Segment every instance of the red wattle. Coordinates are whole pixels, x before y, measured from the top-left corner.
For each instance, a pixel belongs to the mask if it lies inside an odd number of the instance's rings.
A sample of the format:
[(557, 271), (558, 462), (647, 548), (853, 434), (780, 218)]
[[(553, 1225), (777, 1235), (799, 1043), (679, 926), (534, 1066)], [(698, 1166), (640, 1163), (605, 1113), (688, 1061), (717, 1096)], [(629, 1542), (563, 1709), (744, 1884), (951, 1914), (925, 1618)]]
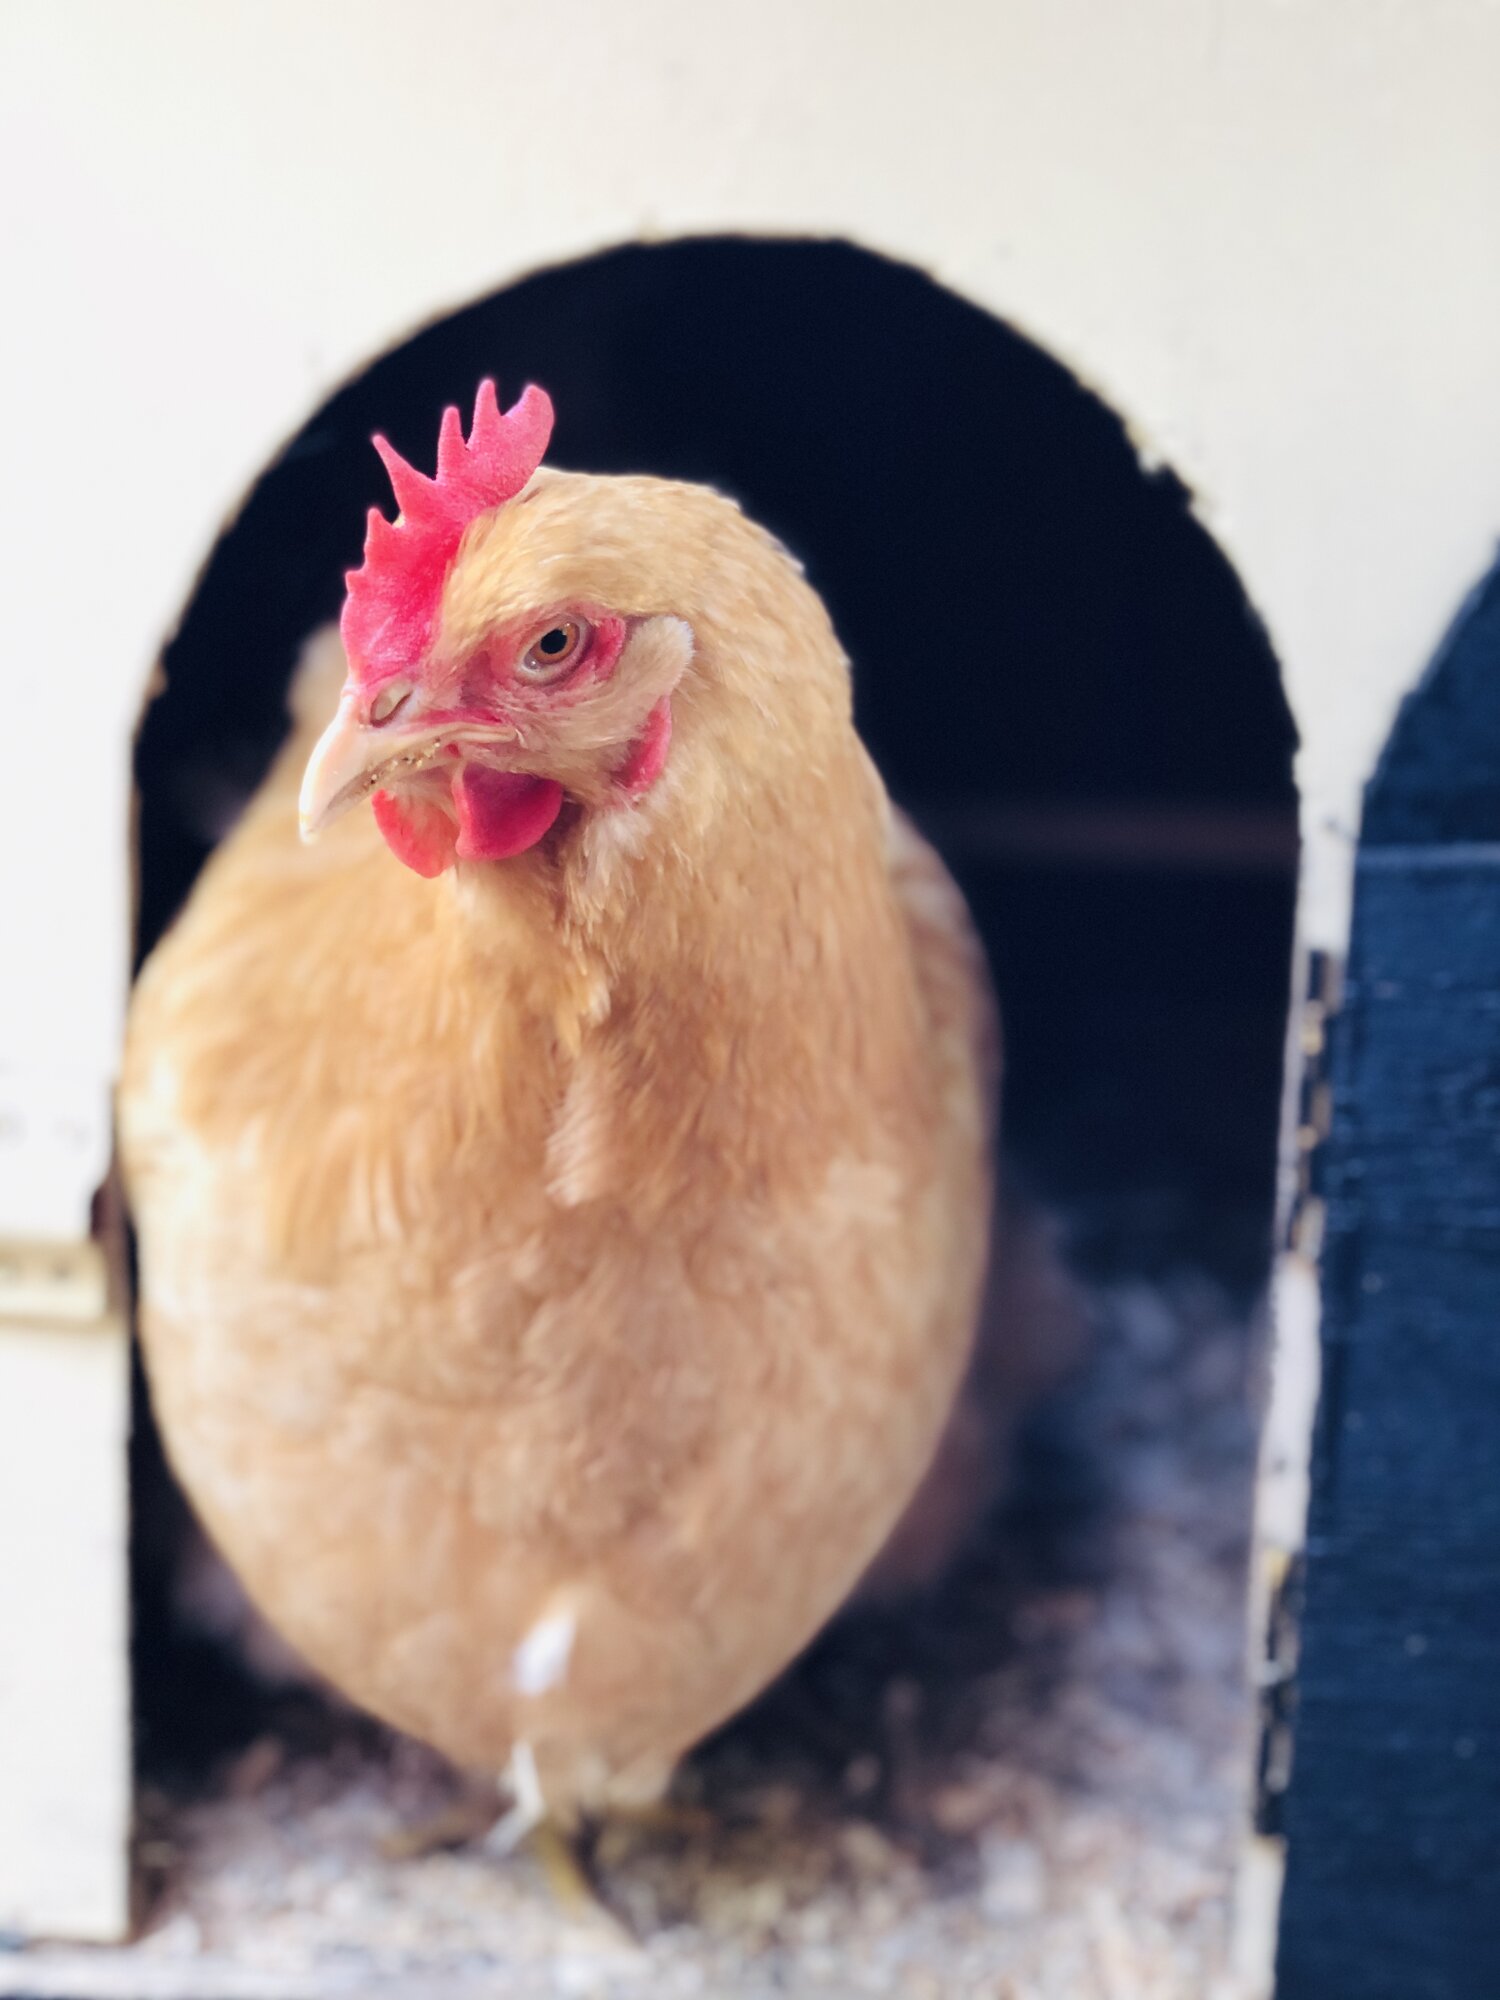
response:
[(539, 842), (555, 822), (563, 802), (563, 787), (555, 780), (526, 774), (501, 772), (463, 763), (453, 775), (452, 796), (459, 823), (454, 852), (462, 859), (502, 860), (523, 852)]
[(431, 880), (453, 865), (455, 857), (455, 830), (449, 814), (438, 804), (395, 795), (382, 789), (373, 795), (372, 807), (379, 830), (398, 859), (419, 874)]

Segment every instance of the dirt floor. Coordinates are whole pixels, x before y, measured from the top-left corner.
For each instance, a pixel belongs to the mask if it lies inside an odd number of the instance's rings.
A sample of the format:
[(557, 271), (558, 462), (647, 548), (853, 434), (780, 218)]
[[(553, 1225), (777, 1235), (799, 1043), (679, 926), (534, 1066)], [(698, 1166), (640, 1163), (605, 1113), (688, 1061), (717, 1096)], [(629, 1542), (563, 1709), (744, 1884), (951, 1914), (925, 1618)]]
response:
[(139, 1940), (124, 1950), (0, 1949), (0, 1994), (200, 2000), (509, 1996), (652, 1996), (898, 1996), (930, 2000), (1239, 2000), (1226, 1966), (1231, 1880), (1243, 1823), (1246, 1760), (1242, 1609), (1252, 1454), (1246, 1316), (1205, 1280), (1095, 1286), (1098, 1351), (1087, 1377), (1053, 1409), (1029, 1446), (1022, 1494), (941, 1598), (915, 1615), (863, 1620), (835, 1631), (747, 1716), (702, 1749), (682, 1776), (680, 1826), (605, 1830), (591, 1860), (603, 1907), (583, 1914), (561, 1907), (534, 1854), (499, 1860), (473, 1849), (391, 1861), (381, 1840), (432, 1816), (454, 1797), (452, 1780), (422, 1751), (300, 1697), (275, 1703), (245, 1741), (198, 1772), (168, 1771), (145, 1790), (139, 1845), (143, 1898)]

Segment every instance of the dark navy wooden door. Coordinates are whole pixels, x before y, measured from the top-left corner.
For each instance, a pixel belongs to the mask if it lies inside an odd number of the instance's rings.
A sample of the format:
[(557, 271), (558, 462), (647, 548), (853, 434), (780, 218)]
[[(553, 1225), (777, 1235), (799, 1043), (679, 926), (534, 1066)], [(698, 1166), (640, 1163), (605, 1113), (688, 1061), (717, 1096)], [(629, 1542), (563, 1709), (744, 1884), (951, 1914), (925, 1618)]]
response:
[(1324, 1269), (1324, 1377), (1315, 1456), (1277, 2000), (1500, 2000), (1500, 568), (1468, 603), (1427, 676), (1405, 705), (1367, 797), (1347, 983), (1334, 1044), (1334, 1115), (1320, 1165), (1329, 1214)]

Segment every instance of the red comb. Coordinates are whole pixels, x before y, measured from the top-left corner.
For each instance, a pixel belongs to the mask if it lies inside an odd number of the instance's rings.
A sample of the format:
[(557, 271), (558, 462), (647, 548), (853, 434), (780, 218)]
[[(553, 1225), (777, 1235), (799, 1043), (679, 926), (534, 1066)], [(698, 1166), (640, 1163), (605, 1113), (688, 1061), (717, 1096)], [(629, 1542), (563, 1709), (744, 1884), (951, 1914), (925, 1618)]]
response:
[(348, 572), (341, 631), (352, 675), (364, 681), (395, 671), (411, 671), (430, 642), (447, 571), (470, 521), (517, 495), (533, 475), (545, 452), (553, 424), (552, 404), (544, 391), (529, 385), (509, 412), (501, 413), (494, 381), (486, 379), (479, 386), (470, 436), (465, 440), (457, 407), (445, 408), (440, 426), (436, 477), (431, 479), (415, 470), (378, 434), (372, 439), (389, 475), (401, 517), (392, 524), (373, 508), (369, 511), (362, 567)]

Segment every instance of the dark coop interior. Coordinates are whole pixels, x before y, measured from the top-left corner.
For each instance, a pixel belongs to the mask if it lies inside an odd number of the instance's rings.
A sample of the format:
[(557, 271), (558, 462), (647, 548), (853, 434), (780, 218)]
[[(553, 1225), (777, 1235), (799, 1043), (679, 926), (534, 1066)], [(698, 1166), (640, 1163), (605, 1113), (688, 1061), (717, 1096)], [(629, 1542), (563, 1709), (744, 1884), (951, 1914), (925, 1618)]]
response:
[[(166, 689), (146, 712), (138, 743), (141, 954), (158, 938), (280, 739), (286, 682), (304, 636), (340, 609), (343, 571), (359, 561), (366, 507), (390, 503), (368, 435), (379, 428), (418, 466), (431, 466), (440, 411), (493, 373), (507, 402), (531, 378), (548, 387), (559, 412), (551, 462), (600, 472), (649, 470), (725, 489), (804, 560), (854, 662), (858, 722), (890, 786), (946, 854), (982, 927), (1006, 1017), (1006, 1150), (1022, 1176), (1060, 1216), (1075, 1269), (1094, 1288), (1210, 1283), (1232, 1325), (1233, 1377), (1188, 1406), (1157, 1395), (1134, 1443), (1169, 1421), (1194, 1427), (1180, 1462), (1234, 1464), (1215, 1563), (1241, 1564), (1248, 1521), (1247, 1311), (1267, 1272), (1297, 850), (1293, 728), (1271, 647), (1235, 575), (1170, 471), (1145, 468), (1120, 418), (1039, 347), (917, 272), (839, 242), (714, 239), (615, 250), (533, 276), (423, 329), (344, 386), (287, 442), (216, 543), (164, 657)], [(1028, 1444), (1020, 1495), (939, 1608), (835, 1634), (708, 1758), (707, 1769), (766, 1770), (796, 1730), (841, 1772), (865, 1754), (865, 1718), (906, 1712), (890, 1685), (956, 1689), (934, 1741), (968, 1729), (965, 1691), (1014, 1644), (1016, 1591), (1097, 1577), (1120, 1398), (1109, 1416), (1087, 1388)], [(143, 1405), (136, 1448), (138, 1645), (142, 1764), (178, 1781), (265, 1726), (265, 1691), (173, 1612), (172, 1550), (182, 1529)], [(1193, 1339), (1175, 1305), (1132, 1343), (1104, 1311), (1099, 1365), (1112, 1385), (1177, 1368)], [(1233, 1626), (1237, 1582), (1214, 1597)]]

